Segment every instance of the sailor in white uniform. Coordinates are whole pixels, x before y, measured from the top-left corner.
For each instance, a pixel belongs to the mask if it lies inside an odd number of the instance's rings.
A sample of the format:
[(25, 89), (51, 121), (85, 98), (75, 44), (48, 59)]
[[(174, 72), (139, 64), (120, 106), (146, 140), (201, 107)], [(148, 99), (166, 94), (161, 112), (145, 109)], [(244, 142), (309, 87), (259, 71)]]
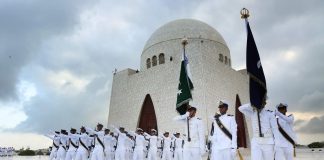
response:
[(90, 138), (86, 132), (85, 126), (84, 128), (83, 125), (80, 129), (80, 135), (77, 135), (77, 136), (79, 140), (79, 146), (76, 152), (76, 156), (75, 160), (87, 160), (89, 155), (89, 145), (90, 147), (89, 140)]
[[(56, 159), (58, 148), (59, 150), (60, 141), (60, 137), (56, 135), (53, 136), (55, 137), (53, 137), (49, 135), (44, 135), (47, 137), (53, 140), (52, 149), (51, 148), (49, 159), (52, 160)], [(55, 134), (60, 134), (60, 133), (59, 131), (55, 131)]]
[(173, 154), (173, 159), (176, 160), (183, 160), (183, 151), (184, 141), (181, 137), (180, 139), (180, 134), (178, 131), (174, 136), (173, 140), (172, 141)]
[(105, 129), (104, 142), (103, 142), (105, 147), (105, 151), (104, 149), (105, 155), (105, 160), (112, 160), (113, 158), (113, 153), (112, 155), (113, 151), (112, 153), (113, 149), (113, 143), (114, 143), (113, 139), (116, 139), (110, 135), (110, 131), (109, 129)]
[(59, 160), (65, 160), (67, 149), (68, 141), (69, 139), (67, 135), (68, 135), (68, 132), (65, 130), (61, 130), (61, 133), (59, 134), (55, 134), (55, 135), (60, 137), (60, 139), (59, 148), (57, 152), (57, 156), (56, 159)]
[(161, 137), (162, 137), (162, 160), (170, 160), (172, 159), (171, 148), (172, 147), (171, 144), (171, 137), (169, 137), (169, 132), (165, 132)]
[(211, 160), (233, 160), (236, 158), (237, 144), (237, 125), (234, 116), (232, 115), (227, 114), (228, 107), (229, 105), (227, 101), (221, 100), (218, 107), (220, 115), (217, 112), (213, 118), (210, 136), (209, 139), (210, 140), (212, 145), (211, 156)]
[(76, 155), (76, 152), (79, 146), (79, 138), (76, 133), (76, 129), (72, 128), (71, 127), (70, 133), (68, 135), (68, 147), (69, 145), (65, 160), (72, 160), (72, 159), (74, 160)]
[(275, 117), (273, 112), (264, 108), (259, 112), (261, 131), (261, 136), (260, 133), (258, 119), (258, 113), (256, 109), (254, 108), (249, 104), (246, 104), (239, 107), (239, 111), (243, 113), (246, 117), (251, 119), (253, 133), (253, 137), (251, 141), (251, 160), (273, 160), (274, 158), (274, 148), (275, 140), (278, 136), (278, 128)]
[(288, 105), (283, 103), (279, 103), (276, 107), (278, 111), (275, 111), (275, 113), (277, 120), (278, 125), (279, 133), (278, 139), (275, 139), (275, 159), (282, 160), (292, 160), (295, 153), (294, 150), (296, 144), (296, 140), (297, 140), (295, 132), (293, 131), (294, 117), (291, 113), (289, 116), (286, 116)]
[(90, 133), (95, 135), (94, 140), (95, 143), (94, 144), (95, 146), (92, 152), (91, 159), (92, 160), (104, 160), (104, 149), (105, 147), (103, 143), (104, 133), (103, 129), (103, 125), (99, 123), (97, 125), (96, 131), (88, 127), (86, 127), (86, 131)]
[[(206, 153), (205, 142), (205, 134), (204, 125), (201, 119), (196, 117), (196, 111), (197, 111), (196, 107), (190, 106), (189, 104), (187, 113), (183, 115), (175, 117), (174, 120), (176, 120), (184, 122), (185, 131), (187, 138), (185, 138), (185, 140), (183, 152), (183, 159), (188, 160), (200, 160), (202, 156)], [(188, 132), (188, 127), (186, 126), (189, 126), (189, 130)]]
[(149, 141), (148, 154), (147, 159), (150, 160), (157, 160), (157, 145), (159, 137), (158, 139), (157, 135), (157, 131), (155, 129), (151, 129), (151, 135), (150, 135), (146, 133), (144, 133), (146, 139), (150, 140)]
[(144, 132), (141, 128), (137, 128), (136, 133), (132, 132), (130, 132), (135, 139), (135, 147), (134, 149), (133, 160), (143, 160), (145, 158), (144, 153), (144, 149), (145, 147), (147, 142), (146, 141), (143, 135)]
[(125, 160), (126, 158), (126, 140), (129, 139), (126, 135), (125, 130), (125, 128), (121, 127), (118, 129), (114, 127), (112, 128), (115, 128), (115, 131), (117, 135), (117, 147), (115, 153), (115, 160)]

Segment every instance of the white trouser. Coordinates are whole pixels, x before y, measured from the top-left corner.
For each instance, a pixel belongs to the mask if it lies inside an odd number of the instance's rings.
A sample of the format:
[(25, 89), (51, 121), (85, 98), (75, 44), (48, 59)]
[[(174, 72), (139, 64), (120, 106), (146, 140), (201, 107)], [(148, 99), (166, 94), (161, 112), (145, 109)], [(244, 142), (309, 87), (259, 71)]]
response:
[(70, 160), (75, 159), (76, 153), (76, 151), (77, 149), (73, 147), (70, 147), (66, 154), (65, 160)]
[(144, 158), (144, 148), (142, 147), (135, 147), (133, 156), (133, 160), (143, 160)]
[(150, 147), (148, 152), (148, 156), (147, 159), (150, 160), (157, 160), (157, 147)]
[(293, 160), (293, 154), (294, 150), (293, 152), (294, 148), (292, 147), (275, 147), (275, 159), (278, 160)]
[(125, 156), (126, 152), (125, 153), (126, 149), (123, 147), (119, 147), (118, 145), (115, 153), (115, 160), (125, 160), (126, 158), (126, 154)]
[(66, 152), (66, 150), (61, 146), (60, 146), (57, 152), (57, 155), (56, 160), (65, 160)]
[(101, 145), (96, 145), (93, 151), (91, 156), (91, 160), (104, 160), (104, 153), (103, 149)]
[(171, 148), (163, 148), (162, 159), (163, 160), (171, 160), (172, 159), (172, 155), (170, 149)]
[(76, 153), (75, 160), (88, 160), (88, 154), (89, 154), (87, 150), (82, 146), (81, 146), (77, 149)]
[(187, 149), (187, 147), (183, 149), (183, 159), (186, 160), (201, 160), (200, 148), (198, 147), (188, 147)]
[(272, 144), (259, 144), (252, 140), (251, 145), (251, 160), (274, 160), (274, 145)]
[(49, 155), (50, 160), (52, 160), (56, 159), (57, 153), (58, 148), (57, 150), (54, 146), (51, 151), (50, 156)]
[(111, 148), (105, 148), (104, 153), (105, 151), (105, 160), (112, 160), (113, 158), (113, 152)]
[(212, 149), (211, 158), (211, 160), (234, 160), (234, 156), (231, 149), (229, 148), (225, 148), (227, 149)]
[(182, 148), (176, 148), (174, 152), (174, 160), (182, 160), (183, 158), (183, 152)]

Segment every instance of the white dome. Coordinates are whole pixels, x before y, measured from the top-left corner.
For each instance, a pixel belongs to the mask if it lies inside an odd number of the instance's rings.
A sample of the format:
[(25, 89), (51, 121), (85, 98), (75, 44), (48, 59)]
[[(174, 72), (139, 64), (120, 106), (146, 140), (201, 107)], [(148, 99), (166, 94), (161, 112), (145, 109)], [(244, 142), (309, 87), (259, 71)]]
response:
[(197, 38), (215, 41), (220, 43), (226, 46), (227, 47), (226, 43), (223, 38), (214, 28), (203, 22), (197, 20), (189, 19), (182, 19), (178, 20), (172, 21), (162, 26), (154, 32), (147, 42), (146, 43), (143, 50), (144, 51), (154, 45), (162, 42), (170, 40), (181, 39), (185, 37), (189, 38)]

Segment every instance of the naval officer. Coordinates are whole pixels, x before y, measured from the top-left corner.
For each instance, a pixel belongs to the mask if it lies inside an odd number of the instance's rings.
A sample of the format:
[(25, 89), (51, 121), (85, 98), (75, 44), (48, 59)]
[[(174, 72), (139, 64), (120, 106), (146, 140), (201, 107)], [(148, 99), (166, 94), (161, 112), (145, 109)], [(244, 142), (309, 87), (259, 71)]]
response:
[(200, 160), (202, 156), (206, 153), (205, 144), (204, 124), (203, 123), (201, 119), (196, 117), (197, 108), (193, 106), (188, 105), (188, 109), (186, 113), (186, 114), (175, 117), (174, 120), (178, 120), (184, 122), (185, 132), (187, 134), (185, 139), (183, 151), (183, 159), (188, 160)]
[(96, 129), (97, 130), (94, 130), (88, 127), (85, 128), (88, 133), (96, 135), (94, 137), (94, 146), (95, 144), (93, 151), (92, 150), (91, 160), (104, 160), (104, 151), (105, 147), (103, 141), (104, 143), (104, 136), (103, 125), (98, 123)]
[(291, 160), (293, 159), (295, 144), (296, 146), (296, 135), (294, 131), (293, 130), (294, 116), (291, 114), (287, 116), (286, 114), (287, 112), (288, 105), (283, 103), (279, 103), (276, 107), (278, 111), (275, 111), (275, 115), (276, 115), (279, 133), (278, 139), (275, 140), (276, 145), (275, 146), (275, 159), (286, 160)]
[(76, 129), (72, 128), (71, 128), (70, 132), (67, 137), (68, 137), (68, 149), (66, 155), (65, 160), (70, 160), (75, 159), (77, 148), (78, 150), (79, 144), (79, 138), (77, 134), (76, 133)]
[[(253, 136), (251, 142), (251, 160), (273, 160), (274, 158), (274, 150), (275, 140), (278, 136), (278, 128), (275, 117), (273, 112), (264, 108), (263, 107), (259, 113), (260, 123), (261, 124), (259, 124), (258, 119), (258, 111), (249, 104), (245, 104), (239, 107), (239, 111), (245, 115), (247, 117), (251, 119)], [(260, 135), (259, 125), (262, 126), (261, 127), (261, 133)]]
[(211, 142), (212, 145), (211, 160), (234, 160), (236, 156), (237, 148), (237, 125), (235, 119), (233, 115), (227, 114), (228, 107), (228, 103), (226, 101), (222, 100), (221, 100), (218, 107), (219, 109), (219, 113), (221, 114), (216, 113), (216, 114), (213, 118), (212, 126), (211, 130), (211, 134), (209, 138)]

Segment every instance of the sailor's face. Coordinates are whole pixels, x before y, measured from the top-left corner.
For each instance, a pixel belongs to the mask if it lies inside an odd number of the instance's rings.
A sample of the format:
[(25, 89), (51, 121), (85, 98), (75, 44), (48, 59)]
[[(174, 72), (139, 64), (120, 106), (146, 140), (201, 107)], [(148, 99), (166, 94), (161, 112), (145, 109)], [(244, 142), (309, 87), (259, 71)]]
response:
[(191, 118), (195, 116), (196, 112), (196, 110), (189, 110), (189, 117), (191, 117)]
[(221, 105), (218, 107), (219, 109), (220, 114), (223, 114), (221, 115), (225, 114), (226, 114), (226, 113), (228, 109), (229, 108), (223, 105)]
[(104, 126), (98, 125), (97, 128), (98, 131), (101, 131), (103, 127)]
[(278, 110), (279, 112), (285, 115), (287, 111), (287, 108), (285, 107), (279, 107)]

